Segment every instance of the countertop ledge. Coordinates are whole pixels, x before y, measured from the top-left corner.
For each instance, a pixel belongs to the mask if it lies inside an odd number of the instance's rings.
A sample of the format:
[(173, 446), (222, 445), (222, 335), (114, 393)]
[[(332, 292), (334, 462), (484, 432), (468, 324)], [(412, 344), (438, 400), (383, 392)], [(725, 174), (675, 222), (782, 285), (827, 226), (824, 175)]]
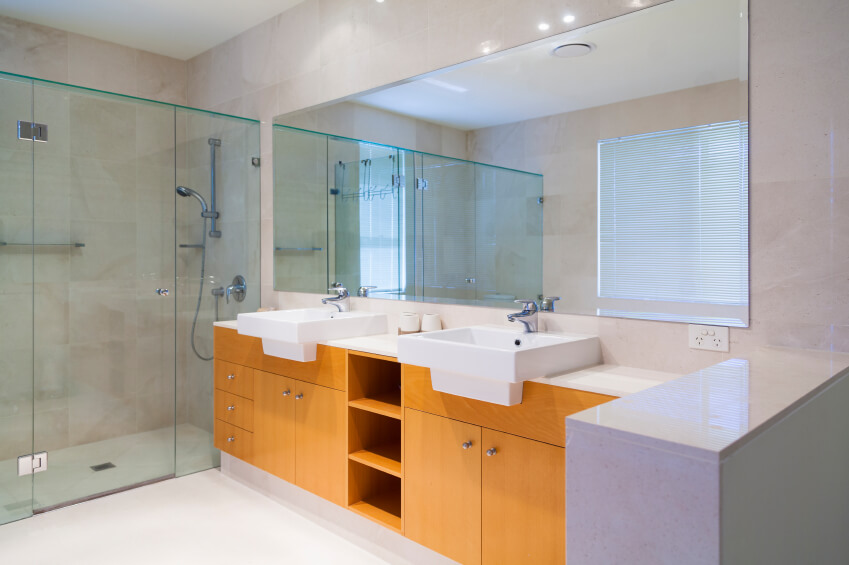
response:
[[(621, 366), (602, 364), (555, 376), (535, 379), (532, 382), (619, 397), (623, 397), (680, 377), (681, 375)], [(398, 336), (394, 334), (381, 334), (320, 342), (324, 345), (390, 357), (397, 357), (397, 344)], [(215, 322), (215, 326), (237, 330), (236, 320), (230, 321)]]
[(685, 456), (714, 461), (726, 458), (789, 413), (823, 391), (839, 379), (849, 376), (849, 354), (773, 347), (764, 347), (740, 358), (731, 359), (642, 391), (572, 415), (566, 419), (567, 439), (572, 432), (591, 432), (676, 453)]

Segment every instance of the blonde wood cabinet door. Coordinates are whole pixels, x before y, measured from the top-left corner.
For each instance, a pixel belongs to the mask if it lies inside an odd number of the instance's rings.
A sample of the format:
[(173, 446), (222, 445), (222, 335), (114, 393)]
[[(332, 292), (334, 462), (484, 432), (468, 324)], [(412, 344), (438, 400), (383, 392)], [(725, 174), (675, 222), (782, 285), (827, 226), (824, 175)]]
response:
[(254, 465), (288, 482), (295, 483), (295, 465), (296, 451), (294, 381), (285, 377), (265, 372), (255, 371), (253, 384), (255, 393), (254, 408), (254, 432), (253, 445)]
[(334, 503), (347, 507), (346, 493), (347, 479), (347, 394), (342, 391), (299, 381), (293, 381), (292, 395), (294, 396), (295, 411), (296, 457), (295, 484)]
[(481, 427), (414, 410), (405, 409), (404, 458), (405, 536), (465, 565), (481, 564)]
[[(565, 449), (555, 446), (483, 428), (482, 495), (483, 565), (552, 564), (565, 565)], [(486, 455), (489, 449), (495, 449), (492, 455)]]

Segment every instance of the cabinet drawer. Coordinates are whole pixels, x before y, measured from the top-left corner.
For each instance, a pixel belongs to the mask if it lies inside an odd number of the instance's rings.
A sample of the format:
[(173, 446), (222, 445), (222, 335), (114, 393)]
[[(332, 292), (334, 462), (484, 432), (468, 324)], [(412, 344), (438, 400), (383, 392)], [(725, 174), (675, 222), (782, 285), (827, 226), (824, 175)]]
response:
[(214, 410), (215, 418), (241, 428), (248, 431), (253, 431), (253, 424), (254, 410), (253, 401), (242, 397), (219, 390), (215, 390)]
[(225, 361), (216, 359), (214, 365), (214, 388), (247, 398), (253, 399), (254, 381), (253, 369)]
[(242, 460), (251, 462), (253, 451), (253, 434), (240, 428), (217, 419), (214, 424), (214, 446), (222, 451)]

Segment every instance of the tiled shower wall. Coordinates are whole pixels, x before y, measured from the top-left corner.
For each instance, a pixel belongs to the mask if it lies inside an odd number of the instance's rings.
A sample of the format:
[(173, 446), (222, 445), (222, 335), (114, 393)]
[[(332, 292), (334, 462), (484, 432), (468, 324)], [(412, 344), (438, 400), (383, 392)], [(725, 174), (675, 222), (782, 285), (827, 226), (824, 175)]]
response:
[[(801, 3), (791, 0), (750, 0), (750, 104), (751, 328), (731, 330), (731, 354), (689, 350), (685, 324), (562, 315), (547, 316), (550, 327), (599, 332), (606, 362), (681, 372), (694, 370), (764, 344), (849, 351), (849, 163), (837, 157), (849, 153), (849, 110), (843, 93), (849, 90), (849, 4), (842, 0)], [(273, 291), (271, 137), (270, 124), (274, 116), (346, 96), (480, 56), (484, 47), (493, 52), (564, 31), (569, 27), (557, 22), (543, 35), (535, 27), (543, 17), (556, 22), (557, 4), (546, 0), (508, 0), (456, 2), (433, 0), (377, 3), (369, 0), (309, 0), (189, 61), (188, 103), (258, 118), (263, 121), (262, 220), (262, 299), (264, 305), (316, 304), (318, 297)], [(573, 26), (581, 26), (660, 2), (621, 0), (577, 0), (567, 6), (577, 16)], [(395, 312), (412, 309), (438, 311), (455, 324), (504, 319), (501, 310), (371, 302), (356, 306)], [(557, 256), (545, 256), (546, 262), (557, 261)]]

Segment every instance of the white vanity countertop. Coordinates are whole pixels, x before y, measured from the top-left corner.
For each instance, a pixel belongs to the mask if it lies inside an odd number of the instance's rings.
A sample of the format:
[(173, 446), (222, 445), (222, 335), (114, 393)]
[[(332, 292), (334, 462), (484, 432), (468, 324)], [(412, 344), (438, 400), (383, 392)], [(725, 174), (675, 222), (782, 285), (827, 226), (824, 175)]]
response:
[[(680, 375), (642, 369), (611, 365), (599, 365), (557, 376), (534, 379), (535, 382), (612, 396), (623, 397), (680, 377)], [(391, 357), (397, 357), (398, 334), (381, 334), (320, 342), (325, 345), (380, 355)], [(215, 326), (237, 329), (236, 320), (215, 322)]]
[(682, 375), (657, 371), (613, 365), (602, 364), (552, 377), (546, 377), (535, 379), (531, 382), (536, 382), (613, 396), (622, 397), (642, 391), (680, 377)]
[(762, 348), (743, 358), (731, 359), (642, 391), (578, 413), (567, 418), (567, 431), (588, 431), (704, 459), (718, 460), (728, 456), (770, 425), (824, 389), (838, 378), (849, 374), (849, 354), (779, 348)]
[(323, 343), (326, 345), (336, 347), (391, 357), (397, 357), (397, 346), (398, 334), (379, 334), (374, 335), (332, 340)]

